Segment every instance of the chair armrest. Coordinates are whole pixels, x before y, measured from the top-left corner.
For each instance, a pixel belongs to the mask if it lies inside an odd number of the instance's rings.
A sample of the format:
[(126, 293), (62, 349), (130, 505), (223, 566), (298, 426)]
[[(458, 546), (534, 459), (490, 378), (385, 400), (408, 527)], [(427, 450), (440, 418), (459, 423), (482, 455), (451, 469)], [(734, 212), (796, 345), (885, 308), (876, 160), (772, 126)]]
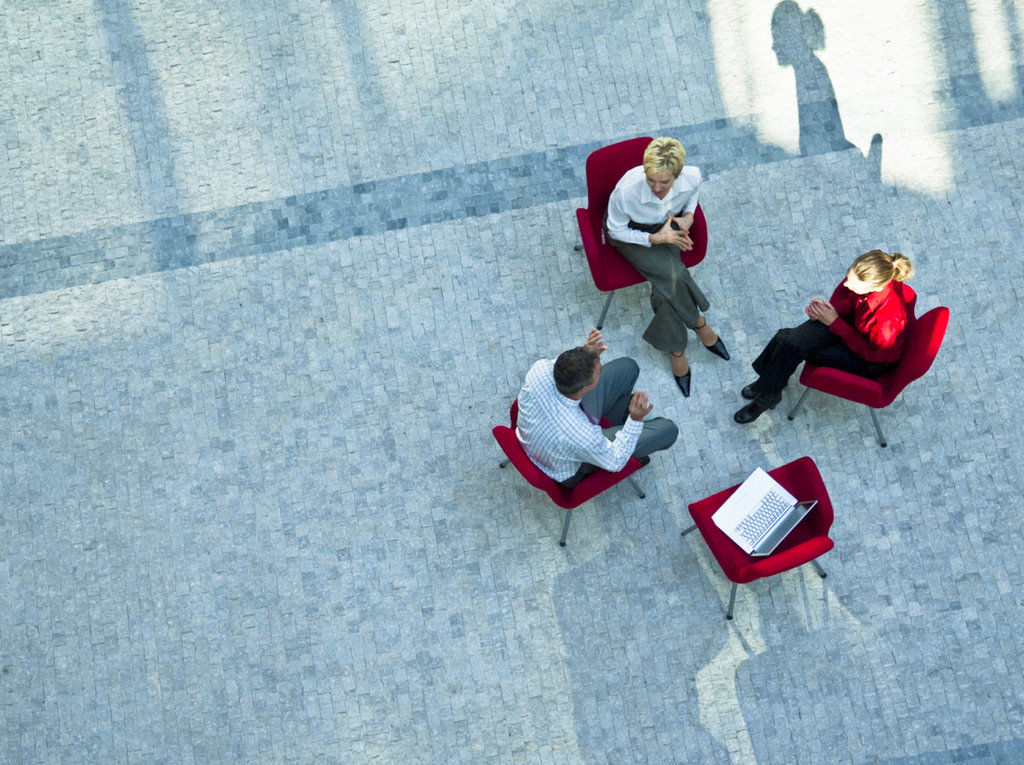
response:
[(690, 231), (694, 246), (693, 250), (680, 252), (682, 263), (690, 269), (702, 262), (706, 256), (708, 241), (708, 235), (706, 221), (702, 208), (698, 203), (694, 213), (694, 221)]
[(598, 255), (602, 240), (599, 227), (596, 231), (589, 210), (585, 208), (577, 208), (576, 213), (583, 248), (595, 283), (601, 278)]

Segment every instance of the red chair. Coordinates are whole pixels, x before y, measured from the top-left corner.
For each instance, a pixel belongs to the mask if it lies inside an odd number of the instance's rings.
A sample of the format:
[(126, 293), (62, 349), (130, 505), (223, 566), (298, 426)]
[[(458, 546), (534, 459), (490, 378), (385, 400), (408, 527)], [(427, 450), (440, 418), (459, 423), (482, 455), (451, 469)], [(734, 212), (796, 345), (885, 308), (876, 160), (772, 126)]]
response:
[(940, 305), (911, 322), (907, 330), (903, 355), (895, 369), (876, 379), (863, 377), (841, 370), (806, 363), (798, 381), (807, 387), (788, 416), (788, 420), (793, 420), (810, 390), (813, 389), (868, 406), (870, 411), (880, 446), (885, 448), (887, 444), (880, 428), (875, 409), (888, 407), (908, 384), (924, 375), (932, 365), (942, 342), (949, 320), (949, 309)]
[(726, 577), (733, 582), (726, 618), (732, 620), (735, 597), (738, 584), (774, 575), (811, 563), (822, 578), (827, 575), (815, 559), (833, 548), (834, 543), (828, 536), (834, 516), (828, 493), (816, 465), (810, 457), (805, 456), (773, 470), (768, 473), (800, 501), (816, 499), (818, 503), (769, 556), (755, 558), (748, 555), (714, 524), (712, 516), (739, 486), (738, 484), (688, 506), (695, 525), (682, 532), (682, 537), (695, 529), (699, 530)]
[[(604, 220), (610, 195), (625, 172), (642, 164), (644, 151), (653, 139), (649, 137), (640, 137), (600, 148), (589, 155), (585, 167), (588, 196), (588, 208), (578, 208), (576, 212), (584, 250), (595, 285), (600, 291), (609, 293), (596, 327), (601, 329), (615, 290), (644, 282), (645, 278), (607, 241), (604, 230)], [(705, 216), (698, 204), (691, 229), (694, 250), (681, 252), (681, 260), (688, 267), (693, 267), (705, 258), (707, 246), (707, 230)]]
[[(631, 457), (621, 471), (613, 473), (598, 469), (570, 489), (563, 487), (537, 467), (526, 454), (515, 432), (518, 416), (518, 401), (514, 400), (510, 409), (510, 427), (497, 426), (492, 429), (492, 433), (508, 459), (500, 464), (503, 469), (510, 461), (532, 486), (547, 493), (554, 503), (567, 511), (559, 544), (564, 547), (573, 509), (627, 478), (640, 498), (644, 498), (645, 494), (630, 476), (643, 466), (638, 459)], [(609, 427), (610, 423), (602, 419), (601, 427)]]

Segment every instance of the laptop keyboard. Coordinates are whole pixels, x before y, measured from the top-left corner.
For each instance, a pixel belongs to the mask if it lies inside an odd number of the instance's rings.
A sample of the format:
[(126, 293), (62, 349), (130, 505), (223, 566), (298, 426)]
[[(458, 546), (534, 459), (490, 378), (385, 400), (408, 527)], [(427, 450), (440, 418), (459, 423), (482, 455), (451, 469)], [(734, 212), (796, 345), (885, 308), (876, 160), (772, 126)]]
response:
[(736, 533), (746, 540), (749, 544), (754, 545), (778, 518), (789, 510), (793, 506), (775, 491), (771, 489), (763, 498), (760, 506), (741, 521), (736, 528)]

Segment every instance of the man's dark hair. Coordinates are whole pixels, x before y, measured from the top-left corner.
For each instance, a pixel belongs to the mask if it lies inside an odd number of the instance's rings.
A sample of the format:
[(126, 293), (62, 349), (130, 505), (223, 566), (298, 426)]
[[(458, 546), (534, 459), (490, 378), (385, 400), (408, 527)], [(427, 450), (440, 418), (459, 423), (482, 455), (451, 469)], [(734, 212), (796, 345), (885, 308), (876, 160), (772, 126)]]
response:
[(598, 356), (595, 350), (582, 346), (565, 351), (556, 358), (554, 369), (554, 377), (556, 388), (562, 395), (571, 396), (587, 385), (592, 381), (594, 373), (594, 363)]

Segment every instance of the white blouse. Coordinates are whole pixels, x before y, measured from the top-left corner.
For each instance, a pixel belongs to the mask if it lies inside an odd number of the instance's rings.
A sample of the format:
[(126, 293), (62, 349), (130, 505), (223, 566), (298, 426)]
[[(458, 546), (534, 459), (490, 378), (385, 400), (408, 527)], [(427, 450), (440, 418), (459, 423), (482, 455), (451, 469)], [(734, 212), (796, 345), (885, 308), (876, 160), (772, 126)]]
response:
[(649, 233), (627, 227), (630, 220), (644, 224), (663, 223), (670, 214), (675, 214), (681, 210), (683, 214), (694, 212), (698, 204), (699, 188), (703, 180), (699, 168), (686, 165), (663, 200), (656, 197), (647, 184), (643, 166), (638, 166), (626, 172), (617, 184), (609, 199), (607, 215), (608, 234), (614, 239), (628, 243), (650, 246)]

